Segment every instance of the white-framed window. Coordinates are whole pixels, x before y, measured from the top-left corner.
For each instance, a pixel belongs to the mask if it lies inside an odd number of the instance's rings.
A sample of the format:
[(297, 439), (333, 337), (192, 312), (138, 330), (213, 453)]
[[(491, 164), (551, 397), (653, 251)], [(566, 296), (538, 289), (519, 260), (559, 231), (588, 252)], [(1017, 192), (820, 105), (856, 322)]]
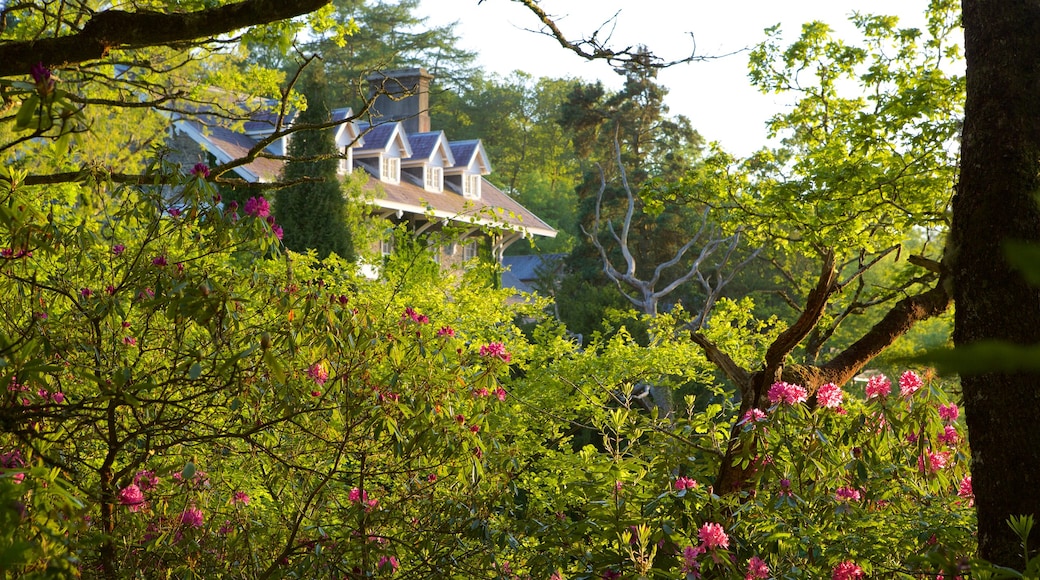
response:
[(473, 175), (463, 175), (463, 193), (464, 197), (472, 199), (479, 199), (481, 196), (480, 186), (481, 182), (481, 177), (478, 173)]
[(388, 236), (380, 241), (380, 251), (383, 256), (390, 256), (394, 251), (394, 241), (392, 236)]
[(443, 189), (443, 169), (440, 167), (430, 166), (426, 166), (424, 171), (425, 177), (425, 190), (433, 192), (441, 192)]
[(439, 265), (441, 264), (441, 246), (431, 239), (427, 241), (427, 248), (434, 262)]
[(353, 148), (349, 146), (344, 147), (343, 153), (344, 157), (339, 159), (338, 172), (341, 175), (349, 175), (353, 170), (353, 165), (352, 152)]
[(385, 182), (395, 184), (400, 183), (400, 159), (395, 157), (383, 156), (381, 162), (381, 170), (380, 179)]
[(468, 261), (474, 259), (478, 257), (479, 245), (479, 241), (472, 241), (463, 245), (463, 260)]

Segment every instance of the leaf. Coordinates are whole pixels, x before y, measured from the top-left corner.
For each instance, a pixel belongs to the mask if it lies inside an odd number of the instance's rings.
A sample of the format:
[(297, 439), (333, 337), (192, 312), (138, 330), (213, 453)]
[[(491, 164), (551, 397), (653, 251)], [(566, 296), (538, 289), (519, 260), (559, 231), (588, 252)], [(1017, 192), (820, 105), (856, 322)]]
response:
[(189, 377), (192, 381), (198, 379), (202, 372), (202, 368), (200, 364), (196, 362), (191, 367), (189, 371)]
[(196, 467), (192, 461), (187, 462), (182, 470), (181, 475), (183, 480), (188, 480), (192, 478), (196, 473)]
[(28, 97), (22, 104), (16, 115), (16, 130), (24, 130), (33, 128), (32, 121), (37, 111), (40, 102), (38, 96), (34, 94)]

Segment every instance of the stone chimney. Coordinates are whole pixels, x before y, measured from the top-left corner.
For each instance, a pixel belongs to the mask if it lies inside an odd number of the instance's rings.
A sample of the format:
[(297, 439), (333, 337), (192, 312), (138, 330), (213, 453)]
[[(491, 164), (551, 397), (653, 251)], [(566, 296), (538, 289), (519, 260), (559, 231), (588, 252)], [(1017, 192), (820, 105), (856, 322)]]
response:
[(392, 121), (402, 121), (406, 132), (410, 134), (427, 132), (431, 130), (429, 111), (429, 84), (433, 77), (423, 67), (398, 70), (377, 72), (368, 76), (369, 88), (369, 98), (376, 97), (370, 111), (373, 124)]

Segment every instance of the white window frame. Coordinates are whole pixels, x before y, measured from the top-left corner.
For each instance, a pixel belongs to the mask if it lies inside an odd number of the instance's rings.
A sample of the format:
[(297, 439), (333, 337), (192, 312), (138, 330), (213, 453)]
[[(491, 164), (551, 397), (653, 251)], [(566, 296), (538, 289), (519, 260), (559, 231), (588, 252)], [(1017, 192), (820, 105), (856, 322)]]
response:
[(479, 255), (479, 242), (475, 240), (463, 245), (463, 261), (467, 262), (471, 260), (476, 259)]
[(339, 175), (349, 175), (353, 170), (353, 166), (352, 147), (348, 145), (345, 147), (343, 152), (344, 158), (339, 159), (338, 171)]
[(428, 165), (424, 167), (424, 187), (426, 191), (435, 192), (443, 192), (443, 168), (440, 167)]
[(381, 160), (380, 179), (385, 182), (393, 184), (397, 184), (400, 183), (400, 159), (396, 157), (386, 156), (381, 156)]
[(392, 236), (389, 236), (385, 238), (380, 240), (380, 249), (381, 255), (385, 257), (393, 254), (394, 250), (394, 240)]
[(470, 199), (480, 199), (481, 195), (481, 187), (480, 189), (481, 177), (479, 174), (463, 174), (463, 196)]

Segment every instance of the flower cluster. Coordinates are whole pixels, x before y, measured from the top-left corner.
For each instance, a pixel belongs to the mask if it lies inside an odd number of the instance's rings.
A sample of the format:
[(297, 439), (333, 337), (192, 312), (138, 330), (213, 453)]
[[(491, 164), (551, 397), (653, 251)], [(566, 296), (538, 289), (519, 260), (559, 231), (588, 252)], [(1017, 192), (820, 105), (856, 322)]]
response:
[(480, 356), (487, 358), (497, 358), (508, 363), (511, 359), (511, 355), (507, 352), (503, 343), (499, 342), (492, 342), (485, 345), (482, 345), (479, 350)]
[(972, 485), (972, 480), (971, 476), (965, 476), (961, 481), (958, 487), (958, 496), (969, 500), (968, 506), (974, 506), (974, 495)]
[(910, 370), (906, 370), (901, 376), (899, 380), (900, 388), (900, 395), (904, 397), (908, 397), (910, 396), (923, 386), (923, 382), (919, 376), (914, 372)]
[(864, 577), (864, 573), (861, 567), (851, 561), (847, 560), (841, 562), (833, 569), (832, 576), (832, 580), (857, 580)]
[(404, 312), (402, 315), (402, 319), (409, 319), (413, 322), (417, 324), (429, 324), (429, 319), (425, 314), (420, 314), (415, 310), (411, 307), (406, 307)]
[(767, 414), (763, 411), (757, 408), (751, 408), (746, 411), (742, 418), (741, 422), (745, 424), (751, 424), (763, 421), (767, 418)]
[(887, 397), (891, 392), (891, 383), (887, 377), (879, 374), (870, 377), (865, 390), (867, 399), (878, 397)]
[(180, 522), (187, 527), (200, 528), (204, 525), (204, 515), (201, 510), (194, 506), (190, 506), (181, 513)]
[(752, 556), (747, 565), (747, 573), (744, 580), (763, 580), (768, 578), (770, 573), (769, 567), (762, 559), (757, 556)]
[(143, 493), (139, 486), (135, 484), (130, 484), (119, 491), (118, 495), (118, 499), (121, 505), (128, 507), (133, 512), (137, 512), (143, 509), (147, 506)]
[(918, 470), (922, 473), (934, 473), (948, 467), (950, 456), (949, 452), (934, 452), (930, 449), (926, 449), (924, 453), (918, 457)]
[(270, 214), (270, 206), (268, 201), (262, 196), (250, 197), (245, 203), (244, 210), (247, 215), (259, 218), (267, 218)]
[(950, 422), (956, 421), (959, 416), (959, 407), (955, 404), (952, 403), (947, 405), (940, 405), (938, 409), (939, 416), (943, 421)]
[(781, 404), (792, 405), (806, 401), (808, 397), (808, 393), (802, 386), (783, 382), (776, 382), (769, 388), (768, 395), (771, 404)]
[(729, 539), (722, 526), (717, 523), (709, 522), (702, 525), (698, 533), (698, 537), (705, 548), (711, 550), (718, 548), (726, 549), (729, 545)]
[(833, 383), (827, 383), (819, 388), (816, 395), (817, 401), (822, 407), (834, 409), (841, 406), (844, 394), (842, 389)]
[(861, 495), (860, 491), (854, 488), (844, 486), (837, 489), (835, 493), (835, 500), (841, 502), (859, 501), (861, 499)]
[(323, 386), (329, 378), (328, 372), (320, 361), (310, 366), (307, 372), (308, 377), (320, 386)]
[(350, 490), (348, 494), (348, 500), (355, 504), (362, 505), (366, 511), (370, 511), (379, 505), (378, 499), (370, 499), (367, 492), (355, 487)]
[(210, 173), (210, 168), (204, 163), (199, 162), (195, 164), (193, 168), (190, 170), (190, 174), (195, 177), (200, 179), (204, 179), (209, 177)]
[(681, 476), (676, 478), (674, 485), (675, 490), (678, 491), (690, 490), (694, 489), (698, 486), (698, 482), (691, 478)]

